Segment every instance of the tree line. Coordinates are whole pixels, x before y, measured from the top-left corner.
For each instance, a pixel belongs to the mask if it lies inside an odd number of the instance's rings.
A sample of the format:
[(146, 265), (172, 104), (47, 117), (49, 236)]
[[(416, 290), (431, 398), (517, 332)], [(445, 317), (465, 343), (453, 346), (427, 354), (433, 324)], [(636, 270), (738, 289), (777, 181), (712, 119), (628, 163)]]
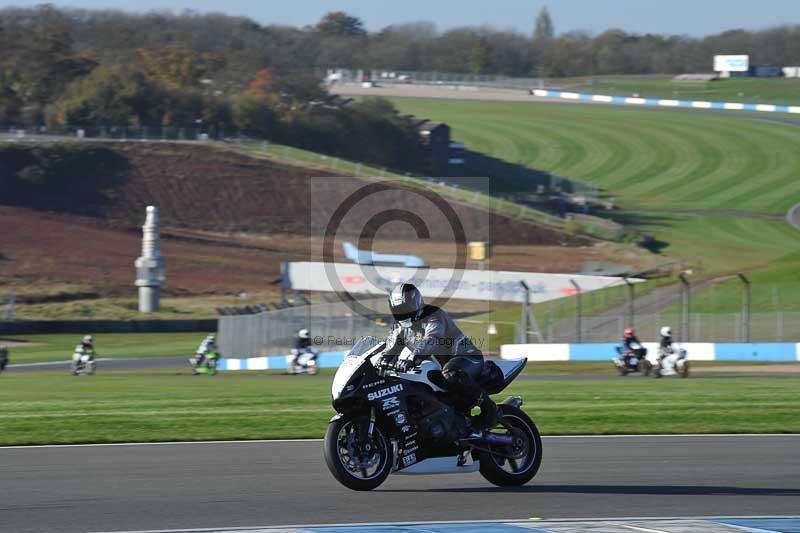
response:
[[(369, 33), (360, 19), (343, 12), (330, 12), (315, 25), (300, 27), (259, 24), (248, 18), (212, 14), (157, 12), (134, 14), (111, 10), (62, 9), (43, 5), (32, 8), (5, 8), (0, 15), (0, 124), (189, 126), (199, 124), (208, 129), (234, 128), (259, 136), (348, 157), (386, 152), (386, 146), (372, 147), (374, 134), (390, 132), (394, 141), (412, 139), (413, 126), (388, 104), (366, 103), (343, 108), (333, 101), (320, 84), (322, 70), (329, 68), (435, 71), (533, 77), (699, 72), (710, 71), (713, 54), (749, 53), (754, 63), (800, 64), (800, 26), (786, 26), (760, 31), (734, 30), (703, 38), (629, 33), (615, 28), (594, 36), (584, 32), (558, 33), (547, 10), (532, 15), (530, 35), (485, 26), (456, 28), (440, 32), (428, 21), (394, 25)], [(385, 165), (415, 166), (418, 160), (411, 146), (405, 143)]]

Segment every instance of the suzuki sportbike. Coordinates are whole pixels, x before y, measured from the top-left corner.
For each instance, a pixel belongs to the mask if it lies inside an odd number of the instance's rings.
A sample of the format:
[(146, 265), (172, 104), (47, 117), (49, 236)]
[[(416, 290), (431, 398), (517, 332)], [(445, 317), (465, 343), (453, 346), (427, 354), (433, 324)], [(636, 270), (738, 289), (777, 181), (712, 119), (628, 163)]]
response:
[(637, 342), (633, 342), (629, 348), (623, 345), (615, 347), (619, 357), (611, 359), (621, 376), (625, 376), (630, 373), (640, 372), (644, 376), (650, 375), (654, 364), (647, 358), (647, 349)]
[[(498, 486), (521, 486), (536, 476), (542, 460), (542, 442), (536, 425), (521, 408), (521, 397), (510, 397), (498, 406), (498, 425), (490, 430), (477, 431), (471, 427), (468, 409), (458, 409), (459, 399), (446, 390), (440, 365), (429, 359), (410, 372), (397, 372), (394, 362), (384, 359), (385, 342), (364, 336), (351, 349), (336, 373), (332, 387), (332, 402), (337, 414), (331, 419), (324, 440), (324, 454), (328, 468), (340, 483), (353, 490), (371, 490), (382, 484), (390, 474), (427, 474), (480, 472), (485, 479)], [(491, 394), (499, 393), (518, 376), (528, 359), (496, 362), (502, 375), (487, 391)]]
[(677, 376), (684, 378), (688, 378), (690, 365), (687, 356), (687, 352), (685, 349), (661, 348), (658, 364), (654, 365), (653, 373), (655, 377), (660, 378), (660, 377)]

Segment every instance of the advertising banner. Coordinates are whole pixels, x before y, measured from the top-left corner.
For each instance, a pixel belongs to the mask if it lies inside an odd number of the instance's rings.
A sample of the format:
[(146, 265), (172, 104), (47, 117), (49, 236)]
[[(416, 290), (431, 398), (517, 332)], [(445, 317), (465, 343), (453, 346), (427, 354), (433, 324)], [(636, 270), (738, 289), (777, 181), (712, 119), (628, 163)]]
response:
[(296, 290), (335, 292), (370, 295), (385, 295), (397, 284), (406, 281), (414, 283), (427, 299), (444, 298), (493, 301), (523, 301), (525, 291), (520, 282), (525, 282), (529, 288), (531, 304), (574, 295), (576, 291), (573, 280), (583, 293), (623, 284), (624, 280), (618, 277), (502, 271), (464, 270), (441, 268), (415, 268), (388, 266), (370, 266), (342, 263), (302, 262), (284, 263), (283, 287)]

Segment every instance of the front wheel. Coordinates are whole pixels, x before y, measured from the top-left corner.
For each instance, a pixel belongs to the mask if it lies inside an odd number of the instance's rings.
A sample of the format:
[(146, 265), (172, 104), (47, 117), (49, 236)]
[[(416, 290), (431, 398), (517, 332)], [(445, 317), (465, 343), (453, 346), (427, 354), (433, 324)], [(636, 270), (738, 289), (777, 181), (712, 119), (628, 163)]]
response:
[[(542, 440), (535, 424), (524, 411), (518, 408), (503, 404), (500, 416), (500, 423), (506, 430), (505, 434), (513, 437), (513, 444), (509, 446), (488, 445), (488, 451), (481, 451), (476, 453), (480, 463), (480, 472), (483, 477), (493, 484), (500, 486), (521, 486), (528, 482), (537, 474), (542, 458)], [(491, 453), (495, 451), (503, 456)]]
[(355, 417), (344, 416), (329, 423), (324, 440), (324, 454), (326, 463), (333, 476), (343, 485), (352, 490), (364, 491), (374, 489), (383, 483), (391, 471), (393, 459), (392, 447), (389, 440), (376, 424), (373, 429), (372, 435), (368, 435), (369, 418), (365, 416)]

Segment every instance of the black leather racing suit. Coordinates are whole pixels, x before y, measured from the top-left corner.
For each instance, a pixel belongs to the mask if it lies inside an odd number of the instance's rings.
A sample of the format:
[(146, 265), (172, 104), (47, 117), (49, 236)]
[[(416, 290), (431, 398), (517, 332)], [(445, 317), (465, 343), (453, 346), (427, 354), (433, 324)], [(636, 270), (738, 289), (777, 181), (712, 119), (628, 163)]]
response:
[(403, 328), (397, 322), (393, 325), (387, 340), (387, 347), (385, 355), (392, 356), (399, 355), (403, 347), (407, 347), (414, 355), (416, 363), (434, 357), (443, 368), (453, 357), (462, 356), (482, 362), (483, 356), (480, 350), (463, 333), (445, 311), (435, 306), (426, 305), (419, 319), (413, 323), (410, 328)]
[(386, 356), (399, 356), (404, 346), (413, 353), (415, 365), (426, 359), (435, 358), (442, 367), (442, 375), (449, 391), (459, 396), (457, 408), (468, 411), (472, 406), (481, 405), (481, 416), (475, 421), (481, 426), (493, 426), (496, 422), (496, 406), (480, 385), (489, 378), (490, 366), (484, 363), (483, 354), (459, 328), (445, 311), (432, 305), (426, 305), (419, 318), (408, 328), (403, 328), (397, 322), (393, 325), (387, 340)]

